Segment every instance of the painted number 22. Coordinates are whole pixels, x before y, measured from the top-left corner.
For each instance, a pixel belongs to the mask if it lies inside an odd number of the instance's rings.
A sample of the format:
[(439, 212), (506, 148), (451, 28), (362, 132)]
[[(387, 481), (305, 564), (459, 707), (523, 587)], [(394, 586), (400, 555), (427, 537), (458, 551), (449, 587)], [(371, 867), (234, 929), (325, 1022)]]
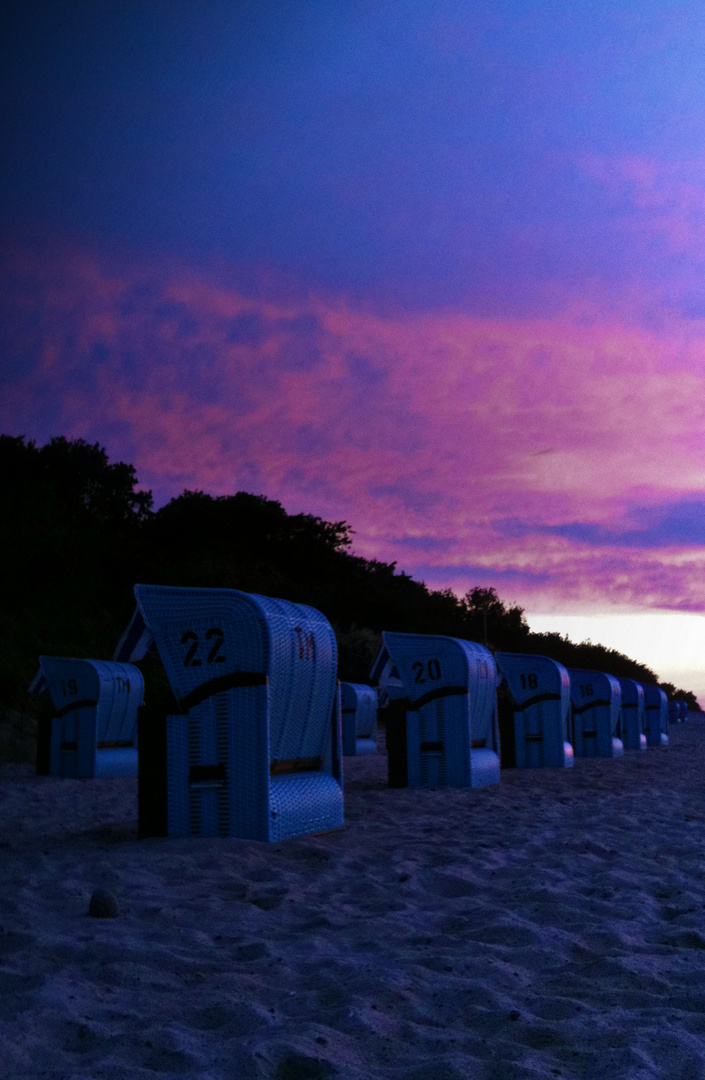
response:
[[(198, 634), (194, 631), (186, 631), (181, 637), (181, 644), (188, 647), (183, 659), (183, 666), (202, 666), (202, 660), (199, 654), (200, 642)], [(210, 643), (210, 648), (206, 660), (206, 664), (223, 663), (226, 659), (220, 652), (225, 637), (221, 628), (214, 627), (207, 630), (205, 634), (206, 642)]]

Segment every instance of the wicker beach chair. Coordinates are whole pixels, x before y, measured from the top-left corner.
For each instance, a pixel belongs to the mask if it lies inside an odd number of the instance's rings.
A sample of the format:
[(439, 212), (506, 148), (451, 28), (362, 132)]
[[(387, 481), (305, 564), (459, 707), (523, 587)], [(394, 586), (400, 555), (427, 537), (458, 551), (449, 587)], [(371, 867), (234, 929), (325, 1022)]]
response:
[(507, 694), (500, 715), (500, 738), (511, 746), (513, 738), (513, 753), (502, 753), (502, 767), (571, 767), (574, 762), (573, 747), (569, 741), (570, 721), (570, 680), (567, 669), (558, 662), (543, 656), (498, 652), (495, 658), (506, 685)]
[[(499, 746), (496, 711), (496, 666), (491, 653), (483, 645), (443, 636), (407, 634), (384, 632), (383, 641), (397, 676), (405, 690), (402, 736), (395, 750), (401, 760), (393, 765), (390, 760), (390, 786), (431, 787), (476, 787), (499, 782)], [(392, 753), (387, 728), (388, 754)]]
[(40, 656), (40, 671), (32, 684), (34, 689), (47, 688), (54, 708), (54, 715), (41, 726), (38, 735), (37, 772), (68, 778), (94, 778), (138, 775), (137, 733), (138, 709), (142, 703), (144, 686), (142, 673), (133, 665), (106, 661)]
[(641, 684), (629, 678), (619, 677), (618, 681), (621, 689), (621, 712), (620, 735), (625, 749), (636, 749), (645, 750), (647, 745), (646, 735), (644, 733), (644, 690)]
[(619, 682), (614, 676), (593, 670), (569, 669), (572, 710), (572, 741), (576, 757), (592, 757), (615, 758), (623, 756), (624, 748), (622, 740), (618, 737), (621, 715), (621, 690)]
[(342, 740), (343, 754), (348, 756), (374, 754), (377, 750), (377, 693), (374, 688), (363, 684), (342, 682), (341, 687), (342, 721)]
[(378, 698), (378, 709), (386, 709), (392, 702), (401, 701), (406, 701), (406, 692), (398, 671), (384, 642), (370, 670), (370, 681), (376, 687)]
[(159, 716), (145, 712), (140, 728), (140, 835), (227, 836), (275, 842), (292, 836), (330, 829), (343, 825), (342, 751), (336, 639), (326, 618), (311, 607), (226, 589), (206, 589), (137, 585), (134, 593), (145, 624), (152, 634), (176, 700), (173, 715)]
[(649, 746), (668, 746), (669, 742), (668, 729), (668, 702), (666, 693), (655, 684), (644, 684), (645, 735)]

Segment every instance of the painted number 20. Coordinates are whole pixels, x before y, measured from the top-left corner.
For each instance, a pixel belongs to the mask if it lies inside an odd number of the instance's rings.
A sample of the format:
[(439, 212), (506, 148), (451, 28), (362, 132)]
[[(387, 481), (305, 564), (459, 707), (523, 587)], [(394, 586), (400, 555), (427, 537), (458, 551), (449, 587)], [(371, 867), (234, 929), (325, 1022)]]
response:
[[(200, 643), (198, 634), (194, 631), (186, 631), (181, 637), (181, 644), (188, 647), (183, 659), (183, 666), (202, 666), (202, 660), (199, 655)], [(225, 658), (220, 652), (224, 638), (223, 630), (214, 626), (206, 631), (205, 636), (207, 642), (211, 643), (206, 662), (208, 664), (225, 662)]]
[(429, 680), (434, 681), (440, 680), (441, 676), (441, 668), (438, 659), (431, 659), (424, 663), (420, 661), (414, 662), (411, 666), (414, 673), (414, 683), (419, 684), (425, 683)]

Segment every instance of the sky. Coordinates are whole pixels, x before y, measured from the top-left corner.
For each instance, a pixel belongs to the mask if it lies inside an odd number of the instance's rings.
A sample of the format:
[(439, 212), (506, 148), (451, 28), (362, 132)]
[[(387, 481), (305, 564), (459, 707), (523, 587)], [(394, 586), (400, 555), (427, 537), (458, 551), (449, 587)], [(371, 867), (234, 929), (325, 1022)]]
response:
[[(682, 658), (672, 642), (687, 639), (689, 686), (705, 698), (705, 673), (692, 658), (705, 648), (705, 13), (702, 2), (659, 0), (481, 0), (332, 0), (138, 0), (23, 2), (3, 5), (0, 62), (2, 92), (0, 190), (0, 430), (43, 443), (56, 434), (102, 444), (112, 460), (130, 461), (159, 506), (188, 488), (226, 495), (245, 489), (353, 528), (355, 553), (391, 562), (434, 588), (491, 586), (534, 619), (596, 618), (603, 634), (621, 629), (620, 649), (640, 660), (661, 641), (653, 667), (665, 679)], [(679, 634), (661, 634), (667, 612)]]

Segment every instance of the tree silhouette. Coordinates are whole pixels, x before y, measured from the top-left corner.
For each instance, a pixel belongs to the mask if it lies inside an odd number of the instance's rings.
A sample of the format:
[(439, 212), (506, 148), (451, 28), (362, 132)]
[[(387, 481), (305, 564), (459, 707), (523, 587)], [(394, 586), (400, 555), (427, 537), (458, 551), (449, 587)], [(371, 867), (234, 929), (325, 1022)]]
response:
[[(352, 530), (345, 521), (329, 522), (308, 514), (289, 515), (278, 501), (245, 492), (215, 498), (201, 491), (187, 491), (154, 513), (151, 492), (140, 490), (133, 465), (111, 462), (100, 445), (57, 437), (41, 448), (21, 437), (0, 435), (0, 522), (7, 552), (0, 569), (3, 604), (0, 613), (0, 704), (29, 714), (39, 707), (26, 693), (40, 653), (108, 658), (131, 613), (134, 585), (137, 581), (201, 587), (228, 587), (282, 598), (316, 607), (328, 617), (338, 636), (340, 677), (365, 683), (384, 630), (441, 634), (485, 642), (491, 650), (543, 653), (571, 667), (593, 668), (656, 683), (654, 672), (619, 653), (590, 643), (576, 644), (557, 634), (531, 634), (521, 607), (505, 605), (494, 588), (475, 587), (461, 600), (450, 590), (431, 590), (391, 564), (351, 554)], [(665, 684), (668, 692), (699, 708), (693, 694)]]

